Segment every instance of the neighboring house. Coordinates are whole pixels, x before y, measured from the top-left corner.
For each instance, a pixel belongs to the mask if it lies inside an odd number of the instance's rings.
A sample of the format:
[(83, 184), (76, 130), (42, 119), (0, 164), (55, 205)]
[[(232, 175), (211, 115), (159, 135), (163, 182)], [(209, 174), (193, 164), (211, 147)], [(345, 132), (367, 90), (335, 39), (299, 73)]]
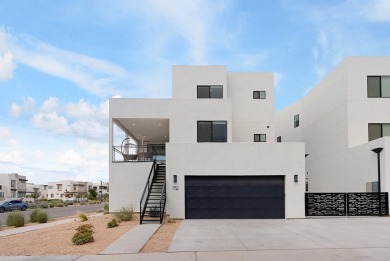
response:
[(26, 183), (27, 181), (26, 176), (23, 176), (16, 173), (11, 173), (13, 174), (0, 174), (0, 199), (16, 199), (25, 198), (26, 196)]
[(80, 181), (66, 180), (60, 180), (62, 181), (54, 182), (49, 182), (48, 185), (48, 189), (47, 191), (48, 195), (48, 199), (61, 199), (65, 201), (68, 200), (74, 200), (82, 198), (87, 198), (86, 194), (88, 194), (88, 190), (90, 185), (93, 183), (89, 182)]
[[(134, 99), (118, 98), (110, 99), (109, 113), (110, 153), (109, 169), (110, 183), (110, 210), (114, 211), (124, 206), (132, 206), (136, 211), (140, 211), (140, 200), (153, 164), (150, 160), (157, 160), (159, 171), (164, 172), (166, 163), (166, 213), (175, 218), (304, 218), (305, 162), (305, 149), (303, 143), (276, 143), (274, 116), (274, 73), (250, 72), (228, 72), (225, 66), (173, 66), (173, 94), (171, 99)], [(117, 130), (123, 130), (123, 135), (118, 142)]]
[(99, 183), (94, 183), (90, 185), (89, 184), (89, 189), (93, 189), (93, 190), (97, 191), (98, 195), (98, 199), (100, 196), (100, 192), (102, 195), (110, 193), (109, 192), (109, 182), (101, 182), (103, 183), (97, 182)]
[(307, 191), (312, 192), (377, 192), (378, 166), (377, 154), (371, 150), (378, 148), (384, 148), (380, 154), (381, 192), (388, 192), (390, 187), (390, 125), (390, 57), (348, 57), (312, 89), (299, 101), (276, 113), (276, 140), (283, 142), (305, 142), (306, 148)]
[(47, 199), (48, 197), (48, 185), (44, 185), (31, 183), (26, 183), (26, 189), (27, 197), (30, 197), (32, 193), (39, 193), (39, 199)]

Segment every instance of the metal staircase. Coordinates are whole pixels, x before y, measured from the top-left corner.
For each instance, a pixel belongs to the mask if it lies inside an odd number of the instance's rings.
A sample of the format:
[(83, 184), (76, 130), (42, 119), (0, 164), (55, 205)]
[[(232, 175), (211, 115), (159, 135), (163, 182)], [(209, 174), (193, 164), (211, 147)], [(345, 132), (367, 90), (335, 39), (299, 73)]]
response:
[(140, 224), (147, 222), (158, 222), (161, 224), (163, 220), (165, 208), (166, 198), (166, 165), (161, 163), (157, 164), (155, 160), (152, 167), (140, 201)]

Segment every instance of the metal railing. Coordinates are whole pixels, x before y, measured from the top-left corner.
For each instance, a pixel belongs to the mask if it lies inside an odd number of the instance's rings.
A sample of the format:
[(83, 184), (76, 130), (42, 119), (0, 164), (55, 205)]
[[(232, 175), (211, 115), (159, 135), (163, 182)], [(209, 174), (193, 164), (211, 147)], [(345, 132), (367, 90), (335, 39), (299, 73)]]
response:
[(113, 146), (113, 157), (112, 162), (127, 162), (150, 161), (155, 161), (153, 160), (161, 161), (165, 161), (165, 144), (153, 144), (143, 145), (127, 144), (123, 144), (120, 146)]
[(166, 202), (166, 181), (165, 179), (164, 183), (160, 198), (160, 203), (159, 201), (160, 207), (160, 223), (161, 225), (164, 217), (165, 206)]
[[(140, 200), (140, 224), (142, 224), (143, 219), (145, 215), (147, 204), (148, 196), (150, 192), (153, 179), (156, 172), (156, 168), (157, 166), (156, 161), (154, 161), (152, 166), (146, 183), (143, 192), (142, 196)], [(152, 175), (153, 173), (153, 177)]]

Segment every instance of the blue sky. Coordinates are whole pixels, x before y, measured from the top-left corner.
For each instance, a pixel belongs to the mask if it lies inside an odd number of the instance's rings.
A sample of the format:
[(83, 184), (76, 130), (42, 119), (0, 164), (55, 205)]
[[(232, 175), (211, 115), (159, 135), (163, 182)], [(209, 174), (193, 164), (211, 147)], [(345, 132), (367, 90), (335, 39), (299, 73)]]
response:
[(27, 176), (30, 182), (43, 183), (64, 179), (73, 179), (97, 181), (108, 180), (108, 99), (112, 97), (129, 97), (158, 98), (171, 96), (171, 65), (226, 65), (229, 71), (270, 71), (275, 73), (275, 108), (279, 110), (300, 99), (346, 56), (390, 55), (390, 0), (331, 1), (216, 1), (189, 0), (159, 1), (98, 0), (92, 1), (66, 0), (52, 1), (2, 0), (0, 7), (0, 173), (16, 172)]

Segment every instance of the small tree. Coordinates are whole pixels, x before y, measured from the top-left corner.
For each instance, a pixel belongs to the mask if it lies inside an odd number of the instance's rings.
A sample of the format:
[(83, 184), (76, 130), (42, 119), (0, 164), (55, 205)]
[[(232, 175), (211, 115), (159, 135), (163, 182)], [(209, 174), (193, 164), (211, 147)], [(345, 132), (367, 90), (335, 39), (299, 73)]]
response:
[(34, 192), (32, 192), (30, 196), (35, 200), (33, 201), (37, 201), (41, 195), (41, 194), (38, 190), (34, 190)]
[(97, 191), (93, 189), (89, 189), (89, 192), (88, 199), (92, 200), (96, 200), (97, 198)]

